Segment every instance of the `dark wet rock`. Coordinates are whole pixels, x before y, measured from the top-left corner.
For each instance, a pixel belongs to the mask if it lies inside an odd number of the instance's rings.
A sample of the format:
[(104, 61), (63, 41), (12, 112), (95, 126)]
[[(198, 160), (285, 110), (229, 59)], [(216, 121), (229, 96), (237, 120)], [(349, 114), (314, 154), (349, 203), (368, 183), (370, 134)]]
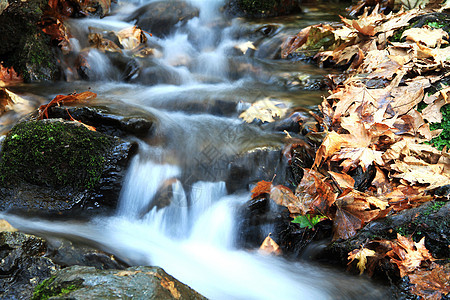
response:
[(227, 192), (232, 193), (238, 190), (247, 190), (250, 183), (255, 183), (261, 180), (271, 181), (274, 180), (274, 183), (282, 183), (286, 181), (286, 177), (288, 173), (287, 168), (287, 163), (282, 155), (281, 150), (270, 148), (262, 148), (247, 152), (236, 157), (229, 165), (229, 174), (226, 180)]
[(156, 1), (148, 4), (141, 7), (129, 16), (125, 21), (136, 21), (136, 24), (141, 28), (159, 37), (163, 37), (169, 35), (174, 29), (176, 24), (184, 24), (189, 20), (199, 15), (199, 9), (184, 1), (173, 0), (171, 1)]
[(51, 46), (50, 37), (44, 34), (37, 25), (47, 5), (48, 1), (44, 0), (31, 0), (29, 1), (9, 1), (7, 6), (0, 14), (0, 35), (2, 38), (0, 45), (0, 60), (4, 66), (13, 67), (17, 72), (21, 73), (26, 81), (33, 81), (52, 80), (57, 78), (59, 72), (55, 53), (56, 49)]
[(133, 116), (124, 116), (112, 113), (99, 107), (73, 107), (55, 106), (48, 109), (49, 117), (54, 118), (60, 118), (68, 120), (70, 119), (69, 113), (75, 119), (88, 125), (95, 127), (97, 131), (113, 136), (125, 137), (131, 134), (138, 137), (145, 137), (150, 134), (153, 126), (153, 121), (143, 117)]
[(48, 258), (43, 256), (47, 249), (45, 240), (38, 237), (16, 232), (0, 232), (0, 299), (30, 299), (32, 295), (34, 287), (40, 282), (54, 274), (60, 267)]
[(54, 119), (47, 120), (24, 122), (15, 126), (4, 141), (0, 159), (1, 178), (0, 185), (1, 200), (0, 205), (0, 210), (14, 210), (52, 212), (69, 212), (74, 218), (79, 212), (88, 210), (99, 212), (106, 212), (112, 210), (116, 207), (126, 167), (135, 151), (136, 145), (98, 132), (91, 131), (75, 122), (70, 122)]
[[(450, 210), (450, 202), (431, 201), (426, 203), (419, 207), (405, 210), (393, 215), (371, 222), (358, 232), (356, 236), (344, 241), (336, 241), (328, 246), (320, 255), (318, 259), (343, 265), (347, 265), (348, 252), (358, 248), (363, 244), (375, 239), (387, 239), (391, 240), (396, 239), (398, 233), (405, 236), (412, 236), (416, 242), (425, 236), (425, 246), (435, 258), (442, 259), (449, 259), (448, 236), (450, 229), (450, 221), (448, 217)], [(374, 271), (382, 274), (381, 277), (387, 278), (386, 273), (392, 272), (392, 266), (386, 266)]]
[(206, 299), (186, 285), (180, 282), (168, 274), (163, 269), (156, 267), (134, 267), (123, 270), (97, 270), (92, 267), (73, 266), (62, 270), (36, 288), (35, 299), (39, 299), (47, 295), (51, 299), (122, 299), (126, 298), (133, 299)]
[(301, 1), (295, 0), (263, 0), (259, 1), (247, 0), (229, 0), (225, 7), (229, 15), (251, 18), (261, 18), (279, 16), (285, 15), (296, 12), (300, 11), (299, 2)]

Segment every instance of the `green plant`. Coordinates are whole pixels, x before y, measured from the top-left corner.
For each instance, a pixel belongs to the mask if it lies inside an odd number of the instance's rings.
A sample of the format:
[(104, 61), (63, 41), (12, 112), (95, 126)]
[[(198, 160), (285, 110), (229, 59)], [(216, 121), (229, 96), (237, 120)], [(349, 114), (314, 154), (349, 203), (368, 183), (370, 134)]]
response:
[(309, 214), (305, 214), (307, 215), (302, 215), (295, 217), (292, 223), (297, 223), (302, 228), (306, 228), (313, 229), (314, 226), (320, 222), (324, 220), (329, 219), (325, 216), (321, 215), (312, 216)]
[(440, 135), (432, 139), (428, 142), (438, 149), (441, 150), (445, 147), (450, 148), (450, 104), (445, 104), (441, 109), (442, 114), (443, 118), (441, 123), (434, 123), (430, 125), (430, 130), (442, 129), (442, 131)]

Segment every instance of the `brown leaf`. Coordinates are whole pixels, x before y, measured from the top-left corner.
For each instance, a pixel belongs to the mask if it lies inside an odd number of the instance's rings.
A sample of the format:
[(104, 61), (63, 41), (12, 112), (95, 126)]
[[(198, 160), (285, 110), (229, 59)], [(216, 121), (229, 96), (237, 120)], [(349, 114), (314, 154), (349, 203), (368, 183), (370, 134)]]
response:
[(179, 291), (176, 289), (175, 284), (173, 281), (171, 281), (166, 277), (162, 278), (161, 279), (161, 286), (166, 289), (170, 291), (171, 295), (176, 299), (180, 299), (181, 295)]
[(442, 44), (446, 44), (449, 43), (443, 39), (448, 37), (448, 33), (441, 29), (432, 28), (428, 26), (425, 26), (421, 28), (411, 28), (404, 31), (401, 37), (402, 38), (406, 37), (406, 40), (421, 43), (428, 47), (434, 47), (438, 46)]
[(15, 232), (18, 230), (15, 228), (5, 220), (4, 219), (0, 219), (0, 232)]
[(330, 184), (326, 182), (321, 174), (311, 169), (304, 169), (304, 176), (296, 189), (295, 194), (299, 202), (298, 206), (303, 214), (313, 211), (316, 214), (324, 215), (330, 217), (331, 215), (330, 209), (336, 200), (336, 196)]
[(282, 253), (280, 248), (278, 244), (270, 237), (270, 233), (264, 240), (259, 249), (262, 252), (268, 254), (280, 255)]
[(321, 165), (322, 161), (327, 159), (329, 157), (336, 152), (341, 149), (342, 146), (346, 144), (346, 140), (340, 135), (334, 131), (330, 131), (327, 135), (318, 150), (315, 159), (313, 167), (318, 167)]
[(428, 270), (422, 269), (418, 269), (412, 274), (408, 275), (410, 282), (415, 285), (411, 289), (412, 293), (417, 295), (425, 299), (434, 299), (438, 300), (442, 298), (443, 295), (448, 295), (450, 291), (449, 285), (450, 279), (450, 265), (442, 266), (437, 264), (433, 262)]
[(270, 193), (270, 199), (274, 201), (276, 204), (284, 206), (288, 208), (291, 214), (297, 214), (302, 213), (305, 209), (302, 202), (293, 193), (290, 189), (282, 185), (278, 185), (271, 188)]
[(272, 186), (272, 182), (265, 181), (263, 180), (264, 181), (259, 181), (256, 185), (252, 190), (252, 198), (255, 198), (261, 195), (265, 194), (269, 194), (271, 190)]
[(397, 233), (397, 241), (391, 242), (392, 250), (386, 254), (391, 258), (391, 262), (395, 263), (398, 267), (400, 271), (400, 276), (402, 277), (411, 273), (418, 269), (423, 261), (434, 261), (434, 259), (426, 248), (424, 243), (425, 241), (425, 236), (417, 243), (413, 241), (411, 237), (409, 238), (403, 236)]
[(333, 179), (341, 189), (352, 188), (354, 187), (355, 180), (350, 176), (346, 174), (342, 174), (330, 171), (327, 172), (332, 176)]
[(10, 108), (14, 103), (6, 89), (2, 88), (0, 88), (0, 116), (8, 110), (10, 109)]
[(39, 119), (46, 118), (48, 118), (48, 112), (47, 112), (50, 107), (62, 104), (70, 104), (77, 103), (90, 100), (96, 98), (97, 94), (89, 91), (88, 91), (76, 94), (62, 95), (58, 95), (46, 105), (41, 105), (39, 108)]

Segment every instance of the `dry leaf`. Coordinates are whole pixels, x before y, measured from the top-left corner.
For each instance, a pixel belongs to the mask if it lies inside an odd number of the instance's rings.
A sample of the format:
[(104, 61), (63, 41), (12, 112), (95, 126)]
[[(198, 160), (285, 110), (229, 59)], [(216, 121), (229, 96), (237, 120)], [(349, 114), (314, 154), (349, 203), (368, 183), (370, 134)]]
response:
[(264, 181), (259, 181), (256, 185), (252, 190), (252, 199), (264, 194), (269, 194), (271, 190), (272, 186), (272, 182), (268, 182), (263, 180)]
[(279, 255), (281, 254), (281, 250), (279, 246), (270, 236), (270, 233), (264, 240), (259, 249), (262, 253), (270, 254)]
[(352, 188), (354, 187), (355, 180), (350, 176), (346, 174), (342, 174), (330, 171), (327, 172), (332, 176), (333, 179), (341, 189)]
[(283, 101), (271, 100), (268, 98), (261, 100), (259, 100), (252, 104), (247, 110), (240, 114), (240, 118), (249, 123), (253, 122), (255, 119), (260, 120), (263, 122), (273, 122), (277, 119), (284, 117), (288, 109)]
[(411, 28), (404, 31), (401, 37), (402, 38), (406, 37), (406, 40), (421, 43), (428, 47), (434, 47), (438, 46), (442, 44), (446, 44), (449, 43), (443, 39), (448, 37), (448, 33), (441, 29), (432, 28), (428, 26), (425, 26), (421, 28)]
[(179, 299), (181, 296), (180, 292), (176, 289), (175, 284), (172, 280), (171, 282), (167, 277), (165, 277), (161, 279), (161, 286), (166, 289), (170, 291), (171, 295), (176, 299)]
[(0, 232), (15, 232), (18, 230), (15, 228), (5, 220), (4, 219), (0, 219)]
[(359, 248), (361, 249), (356, 249), (348, 253), (348, 259), (351, 261), (347, 264), (353, 263), (354, 259), (358, 260), (357, 266), (360, 271), (360, 275), (363, 274), (364, 270), (366, 269), (367, 257), (374, 256), (376, 256), (376, 251), (365, 248)]

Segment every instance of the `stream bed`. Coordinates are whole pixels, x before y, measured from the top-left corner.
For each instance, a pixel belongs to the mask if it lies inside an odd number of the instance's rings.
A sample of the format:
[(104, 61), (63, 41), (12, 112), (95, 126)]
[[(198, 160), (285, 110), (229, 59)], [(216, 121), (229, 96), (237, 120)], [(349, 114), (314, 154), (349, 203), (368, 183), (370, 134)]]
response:
[[(286, 36), (295, 34), (303, 27), (325, 21), (336, 21), (343, 8), (331, 3), (322, 9), (305, 7), (302, 14), (255, 21), (225, 17), (220, 9), (223, 4), (220, 0), (192, 0), (191, 4), (199, 9), (199, 16), (174, 27), (171, 32), (163, 36), (148, 36), (158, 50), (158, 55), (138, 60), (138, 71), (124, 79), (124, 69), (118, 67), (114, 59), (97, 50), (91, 50), (87, 55), (89, 80), (81, 80), (67, 70), (65, 76), (68, 81), (49, 84), (22, 84), (11, 87), (13, 91), (39, 105), (48, 101), (56, 95), (91, 90), (99, 96), (88, 105), (106, 108), (110, 113), (143, 117), (153, 121), (151, 136), (132, 139), (139, 144), (139, 151), (130, 164), (115, 216), (95, 217), (87, 221), (56, 221), (0, 213), (0, 216), (22, 231), (46, 237), (60, 237), (91, 245), (114, 255), (131, 265), (156, 265), (210, 299), (363, 299), (375, 299), (388, 298), (385, 290), (364, 279), (305, 261), (290, 261), (281, 257), (266, 255), (255, 250), (242, 250), (237, 246), (238, 210), (252, 197), (248, 189), (237, 189), (229, 193), (226, 182), (231, 176), (228, 165), (236, 156), (263, 149), (281, 149), (285, 135), (279, 132), (265, 130), (256, 124), (247, 124), (238, 116), (253, 103), (266, 98), (282, 101), (288, 107), (307, 109), (319, 104), (324, 91), (320, 89), (323, 76), (330, 72), (306, 63), (279, 60), (279, 47)], [(88, 18), (68, 21), (73, 37), (71, 41), (81, 53), (89, 45), (86, 38), (89, 31), (117, 31), (132, 26), (135, 22), (126, 20), (138, 7), (153, 2), (119, 1), (111, 15), (102, 19)], [(170, 204), (160, 209), (151, 205), (161, 186), (170, 183), (173, 194)], [(244, 44), (250, 41), (255, 49), (238, 49)], [(241, 176), (245, 184), (255, 184), (249, 178)], [(257, 170), (260, 166), (247, 161), (247, 165)], [(273, 228), (268, 227), (263, 229), (268, 235)]]

